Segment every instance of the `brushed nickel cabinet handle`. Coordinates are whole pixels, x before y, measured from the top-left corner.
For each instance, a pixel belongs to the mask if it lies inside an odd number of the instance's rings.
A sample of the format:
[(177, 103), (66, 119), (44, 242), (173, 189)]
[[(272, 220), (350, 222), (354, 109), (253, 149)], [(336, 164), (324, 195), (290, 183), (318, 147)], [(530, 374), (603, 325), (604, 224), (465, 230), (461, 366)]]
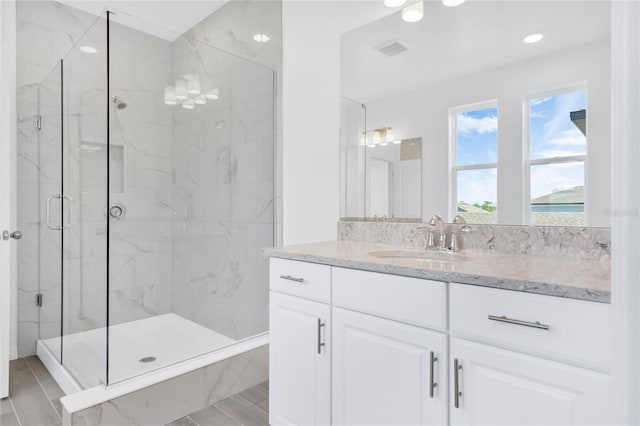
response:
[(460, 405), (460, 396), (462, 396), (462, 392), (460, 392), (459, 385), (459, 370), (463, 369), (462, 368), (460, 364), (458, 358), (454, 359), (454, 407), (459, 409)]
[(501, 316), (489, 315), (488, 318), (490, 320), (523, 326), (541, 329), (545, 330), (549, 330), (550, 326), (541, 323), (537, 321), (535, 322), (531, 322), (513, 319), (509, 318), (505, 316)]
[(432, 398), (434, 398), (434, 393), (435, 389), (438, 385), (435, 381), (434, 374), (434, 370), (435, 370), (434, 366), (438, 359), (433, 351), (431, 351), (430, 354), (430, 388), (429, 390), (431, 399)]
[(317, 353), (321, 355), (322, 349), (322, 347), (326, 345), (325, 344), (322, 340), (322, 329), (325, 325), (319, 317), (317, 320)]
[(304, 278), (302, 278), (294, 277), (290, 275), (280, 275), (280, 278), (283, 279), (293, 281), (300, 283), (302, 283), (304, 282)]

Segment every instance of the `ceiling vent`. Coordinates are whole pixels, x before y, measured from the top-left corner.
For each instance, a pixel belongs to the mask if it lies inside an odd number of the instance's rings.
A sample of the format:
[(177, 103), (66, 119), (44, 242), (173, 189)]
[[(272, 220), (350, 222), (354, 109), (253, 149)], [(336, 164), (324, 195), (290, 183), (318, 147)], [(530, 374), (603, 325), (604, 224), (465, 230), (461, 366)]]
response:
[(387, 56), (394, 56), (399, 54), (408, 50), (408, 48), (396, 40), (391, 40), (378, 45), (374, 49), (382, 53)]

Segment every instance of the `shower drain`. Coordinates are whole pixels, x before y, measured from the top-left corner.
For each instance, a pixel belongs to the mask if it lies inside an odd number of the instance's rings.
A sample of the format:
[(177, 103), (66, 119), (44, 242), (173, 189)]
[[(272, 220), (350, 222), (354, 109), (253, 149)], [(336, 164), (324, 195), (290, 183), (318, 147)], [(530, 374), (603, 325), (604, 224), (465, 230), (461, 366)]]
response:
[(150, 356), (148, 357), (144, 357), (139, 360), (139, 362), (144, 363), (148, 363), (152, 362), (156, 360), (156, 357)]

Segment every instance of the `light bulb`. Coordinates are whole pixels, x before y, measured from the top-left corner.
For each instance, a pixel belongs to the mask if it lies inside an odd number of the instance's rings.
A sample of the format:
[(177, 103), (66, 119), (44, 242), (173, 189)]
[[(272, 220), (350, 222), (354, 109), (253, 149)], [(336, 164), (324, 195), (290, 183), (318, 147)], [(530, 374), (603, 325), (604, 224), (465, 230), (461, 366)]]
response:
[(175, 95), (175, 91), (173, 86), (166, 86), (164, 90), (164, 103), (168, 105), (176, 105), (177, 103), (177, 99)]
[(182, 107), (185, 109), (191, 110), (195, 108), (195, 104), (193, 99), (188, 99), (190, 100), (187, 100), (182, 103)]
[(200, 93), (200, 84), (199, 80), (196, 75), (195, 78), (188, 79), (187, 81), (187, 85), (188, 93), (192, 95), (199, 95)]
[(422, 0), (417, 2), (412, 5), (405, 7), (402, 11), (402, 19), (406, 22), (416, 22), (420, 21), (423, 17), (424, 13), (424, 5)]
[(385, 0), (384, 3), (385, 6), (392, 8), (402, 6), (405, 2), (407, 0)]
[(526, 36), (523, 40), (523, 42), (529, 44), (538, 42), (542, 40), (543, 39), (543, 35), (541, 34), (533, 34)]
[(393, 131), (391, 127), (388, 127), (386, 130), (386, 142), (393, 142), (394, 140)]
[(219, 88), (218, 90), (217, 88), (210, 91), (206, 94), (206, 98), (211, 100), (215, 100), (219, 99)]
[(447, 6), (448, 7), (455, 7), (460, 5), (464, 3), (467, 0), (442, 0), (443, 5)]
[(178, 79), (177, 81), (176, 79), (175, 90), (175, 96), (177, 100), (185, 100), (188, 98), (187, 81), (183, 79)]

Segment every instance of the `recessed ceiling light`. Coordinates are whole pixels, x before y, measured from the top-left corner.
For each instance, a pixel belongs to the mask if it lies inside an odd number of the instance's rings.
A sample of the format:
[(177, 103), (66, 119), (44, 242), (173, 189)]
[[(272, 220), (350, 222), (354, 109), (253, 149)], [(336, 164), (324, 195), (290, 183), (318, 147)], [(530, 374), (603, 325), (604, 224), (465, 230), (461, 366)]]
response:
[(268, 35), (258, 33), (260, 34), (255, 34), (253, 37), (254, 40), (258, 42), (264, 43), (270, 40), (270, 38)]
[(420, 21), (423, 17), (424, 13), (424, 5), (422, 0), (421, 0), (411, 5), (406, 7), (402, 11), (402, 19), (406, 22), (416, 22)]
[(385, 0), (384, 3), (385, 6), (392, 8), (402, 6), (405, 2), (407, 0)]
[(460, 5), (464, 3), (467, 0), (442, 0), (443, 5), (447, 6), (448, 7), (455, 7)]
[(538, 42), (543, 39), (543, 35), (541, 34), (533, 34), (526, 36), (523, 40), (523, 42), (529, 44)]
[(93, 47), (89, 46), (81, 46), (80, 45), (79, 50), (85, 53), (91, 53), (89, 54), (97, 53), (97, 49)]

